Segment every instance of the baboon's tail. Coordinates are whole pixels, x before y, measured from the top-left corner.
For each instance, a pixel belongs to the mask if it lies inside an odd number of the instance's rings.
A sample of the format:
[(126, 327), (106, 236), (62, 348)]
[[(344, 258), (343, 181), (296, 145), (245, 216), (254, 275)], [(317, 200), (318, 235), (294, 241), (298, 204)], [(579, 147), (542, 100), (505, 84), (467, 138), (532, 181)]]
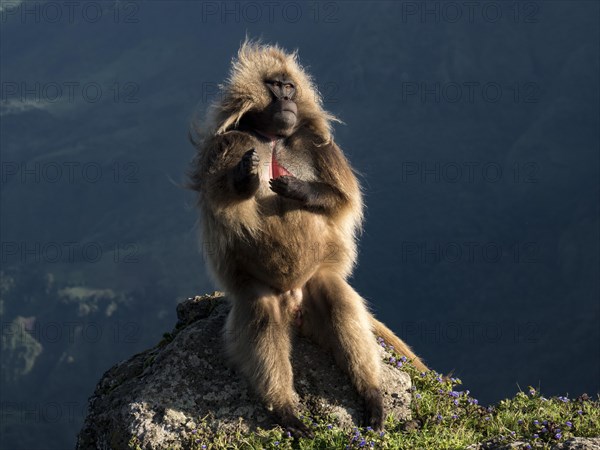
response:
[(371, 323), (375, 335), (382, 338), (386, 344), (393, 346), (396, 352), (404, 356), (418, 369), (422, 371), (429, 371), (428, 367), (423, 363), (417, 355), (415, 355), (409, 346), (392, 332), (386, 325), (376, 319), (375, 317), (371, 316)]

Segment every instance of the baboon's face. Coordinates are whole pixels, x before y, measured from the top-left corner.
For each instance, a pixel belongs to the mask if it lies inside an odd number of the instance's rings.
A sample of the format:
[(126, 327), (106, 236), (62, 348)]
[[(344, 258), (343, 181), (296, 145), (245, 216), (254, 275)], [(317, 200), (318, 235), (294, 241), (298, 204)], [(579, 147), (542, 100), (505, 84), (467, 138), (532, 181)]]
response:
[(263, 81), (271, 99), (269, 104), (263, 111), (252, 114), (251, 121), (254, 128), (263, 133), (286, 137), (292, 134), (295, 130), (298, 119), (298, 109), (295, 101), (296, 93), (296, 87), (293, 81), (286, 75), (274, 76)]

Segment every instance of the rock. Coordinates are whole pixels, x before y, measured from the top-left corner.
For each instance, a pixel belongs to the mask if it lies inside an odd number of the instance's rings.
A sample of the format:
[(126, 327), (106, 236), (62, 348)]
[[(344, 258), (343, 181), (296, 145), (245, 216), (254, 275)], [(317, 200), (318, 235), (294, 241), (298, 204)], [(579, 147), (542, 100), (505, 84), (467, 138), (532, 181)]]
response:
[[(204, 422), (203, 431), (246, 432), (275, 426), (269, 412), (259, 401), (244, 379), (228, 367), (224, 357), (221, 334), (229, 306), (222, 294), (192, 298), (177, 306), (178, 324), (157, 346), (116, 365), (104, 374), (89, 402), (89, 412), (78, 438), (77, 449), (82, 450), (102, 448), (129, 449), (129, 443), (134, 442), (142, 449), (182, 448), (195, 437), (199, 419)], [(360, 423), (363, 410), (361, 401), (347, 376), (335, 364), (331, 356), (304, 338), (297, 338), (292, 359), (295, 378), (295, 386), (300, 398), (300, 407), (317, 417), (332, 413), (340, 427), (349, 428)], [(401, 420), (410, 420), (410, 378), (404, 372), (384, 364), (382, 374), (383, 394), (386, 412)], [(380, 349), (382, 359), (387, 355)]]
[(568, 440), (563, 443), (558, 444), (552, 447), (552, 450), (600, 450), (600, 438), (584, 438), (576, 437)]
[[(585, 438), (577, 437), (575, 438), (571, 438), (564, 442), (556, 444), (551, 447), (551, 450), (600, 450), (600, 438)], [(471, 445), (467, 447), (467, 450), (512, 450), (528, 448), (527, 446), (527, 442), (514, 442), (509, 444), (487, 443), (477, 444)]]

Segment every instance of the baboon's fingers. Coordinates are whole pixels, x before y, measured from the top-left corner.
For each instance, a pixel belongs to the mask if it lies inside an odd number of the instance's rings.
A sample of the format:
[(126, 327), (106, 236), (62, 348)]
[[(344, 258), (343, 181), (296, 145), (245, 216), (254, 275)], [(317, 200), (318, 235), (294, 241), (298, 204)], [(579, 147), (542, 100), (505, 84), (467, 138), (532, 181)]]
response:
[(287, 408), (282, 411), (276, 414), (278, 423), (288, 431), (297, 439), (302, 438), (314, 438), (313, 432), (296, 416), (291, 408)]
[(364, 396), (365, 408), (365, 417), (364, 421), (366, 425), (372, 427), (374, 430), (379, 431), (383, 429), (384, 418), (383, 399), (380, 390), (376, 388), (369, 388)]
[(260, 161), (258, 154), (255, 149), (251, 149), (244, 154), (242, 158), (242, 170), (246, 173), (250, 173), (255, 172), (259, 165)]

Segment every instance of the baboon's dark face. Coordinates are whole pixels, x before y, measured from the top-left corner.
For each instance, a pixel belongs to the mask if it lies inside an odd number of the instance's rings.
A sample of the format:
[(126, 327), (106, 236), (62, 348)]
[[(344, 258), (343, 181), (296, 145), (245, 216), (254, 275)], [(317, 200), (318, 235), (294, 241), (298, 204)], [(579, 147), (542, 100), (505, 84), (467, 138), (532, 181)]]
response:
[(296, 91), (295, 85), (291, 79), (284, 75), (273, 77), (265, 80), (265, 85), (271, 97), (271, 102), (263, 111), (255, 113), (251, 115), (251, 122), (254, 128), (261, 132), (272, 135), (281, 136), (285, 137), (291, 135), (295, 130), (298, 119), (298, 109), (295, 101)]

